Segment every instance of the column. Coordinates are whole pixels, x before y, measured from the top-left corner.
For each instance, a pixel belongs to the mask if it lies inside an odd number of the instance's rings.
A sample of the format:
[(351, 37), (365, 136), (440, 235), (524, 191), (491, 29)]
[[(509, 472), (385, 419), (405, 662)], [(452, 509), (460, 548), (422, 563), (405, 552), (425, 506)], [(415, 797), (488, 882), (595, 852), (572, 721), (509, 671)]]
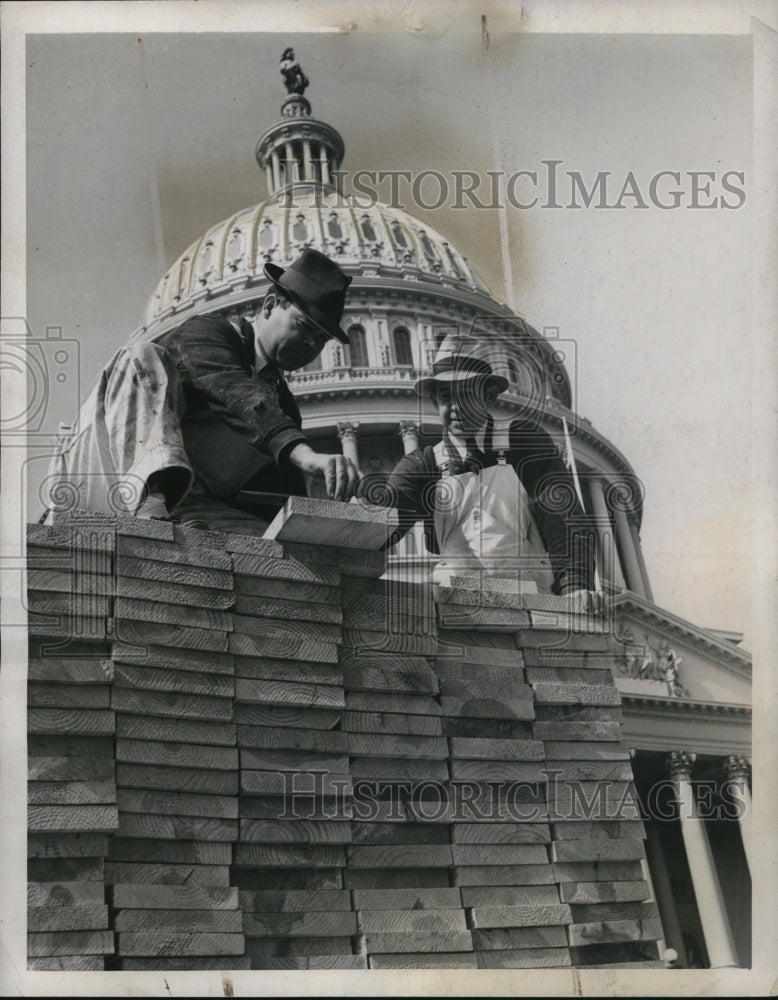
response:
[(679, 967), (687, 967), (683, 937), (667, 870), (661, 841), (655, 826), (650, 822), (646, 822), (646, 853), (651, 874), (654, 893), (665, 935), (667, 945), (675, 950), (678, 956)]
[(312, 156), (310, 140), (306, 138), (303, 140), (304, 166), (304, 179), (307, 181), (315, 181), (315, 177), (312, 160)]
[(418, 436), (419, 428), (416, 422), (408, 420), (401, 420), (398, 425), (398, 430), (402, 440), (404, 452), (407, 455), (419, 448), (419, 441)]
[(752, 807), (749, 783), (749, 762), (746, 757), (737, 755), (730, 755), (726, 760), (724, 768), (727, 779), (730, 783), (736, 784), (739, 798), (738, 805), (738, 820), (744, 849), (749, 869), (753, 876), (757, 870), (753, 856), (752, 823)]
[(697, 755), (684, 751), (672, 751), (667, 761), (667, 767), (674, 784), (683, 841), (710, 962), (711, 968), (739, 967), (722, 894), (704, 822), (698, 815), (695, 794), (691, 779), (691, 769)]
[(280, 163), (277, 150), (273, 150), (271, 154), (272, 171), (274, 180), (274, 191), (278, 191), (281, 186), (280, 167)]
[(641, 574), (628, 519), (626, 514), (617, 504), (614, 508), (614, 517), (618, 544), (627, 585), (630, 590), (642, 597), (646, 597)]
[(596, 522), (599, 544), (598, 548), (600, 577), (602, 581), (606, 581), (625, 590), (626, 586), (620, 567), (608, 509), (606, 503), (601, 480), (597, 476), (589, 479), (590, 491)]
[(270, 163), (266, 163), (265, 167), (266, 179), (268, 190), (269, 195), (272, 195), (274, 192), (274, 185), (272, 168)]
[(330, 178), (327, 148), (322, 144), (320, 148), (320, 157), (322, 176), (322, 184), (326, 185), (330, 185)]
[(643, 583), (645, 595), (648, 600), (653, 601), (653, 596), (649, 581), (647, 568), (643, 557), (641, 543), (637, 525), (631, 521), (628, 516), (631, 537), (632, 536), (633, 545), (637, 558)]
[(357, 440), (357, 436), (359, 423), (355, 421), (346, 421), (337, 423), (337, 429), (341, 444), (343, 455), (349, 458), (359, 468), (359, 462)]
[(287, 185), (298, 179), (295, 175), (295, 160), (292, 145), (290, 141), (286, 141), (284, 144), (285, 154), (285, 160), (286, 166), (285, 168), (286, 176), (285, 180)]

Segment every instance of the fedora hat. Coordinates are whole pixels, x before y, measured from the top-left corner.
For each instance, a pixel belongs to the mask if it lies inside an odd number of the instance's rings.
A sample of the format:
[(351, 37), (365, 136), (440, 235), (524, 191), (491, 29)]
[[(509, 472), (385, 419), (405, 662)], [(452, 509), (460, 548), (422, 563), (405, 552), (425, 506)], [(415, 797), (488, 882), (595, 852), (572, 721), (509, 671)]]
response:
[(266, 276), (299, 307), (312, 322), (331, 337), (345, 344), (349, 343), (348, 335), (339, 327), (344, 307), (346, 290), (353, 279), (344, 273), (336, 263), (317, 250), (308, 248), (285, 269), (268, 261), (263, 269)]
[(433, 361), (431, 376), (419, 380), (415, 387), (417, 393), (421, 396), (427, 395), (436, 385), (447, 385), (468, 380), (484, 379), (489, 387), (495, 387), (500, 394), (509, 387), (508, 379), (501, 375), (495, 374), (491, 364), (486, 359), (490, 354), (488, 347), (471, 335), (450, 334), (441, 342)]

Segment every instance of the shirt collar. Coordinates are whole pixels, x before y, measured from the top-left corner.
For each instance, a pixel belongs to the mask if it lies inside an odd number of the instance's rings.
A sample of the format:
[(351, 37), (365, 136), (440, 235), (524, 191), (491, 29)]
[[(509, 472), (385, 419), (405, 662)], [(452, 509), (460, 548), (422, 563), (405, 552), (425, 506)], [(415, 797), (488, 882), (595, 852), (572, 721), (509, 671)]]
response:
[[(467, 452), (467, 446), (463, 437), (456, 436), (449, 430), (448, 437), (451, 444), (463, 459)], [(485, 451), (485, 441), (487, 426), (486, 424), (471, 436), (475, 441), (477, 446), (481, 451)]]
[[(275, 371), (275, 369), (260, 342), (253, 324), (249, 320), (244, 321), (250, 328), (251, 334), (248, 340), (252, 359), (252, 374), (257, 375), (270, 365)], [(248, 332), (242, 328), (240, 320), (229, 320), (238, 333), (242, 335)]]

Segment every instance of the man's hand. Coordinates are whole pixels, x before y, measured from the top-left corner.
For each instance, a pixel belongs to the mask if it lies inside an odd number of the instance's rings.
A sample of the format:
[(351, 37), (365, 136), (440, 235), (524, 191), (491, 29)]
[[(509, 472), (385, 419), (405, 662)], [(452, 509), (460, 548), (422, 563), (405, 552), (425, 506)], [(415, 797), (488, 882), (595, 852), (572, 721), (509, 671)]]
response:
[(591, 613), (595, 615), (602, 615), (605, 611), (605, 594), (600, 591), (589, 591), (582, 589), (569, 592), (564, 595), (570, 602), (572, 610), (582, 613)]
[(333, 500), (347, 501), (354, 495), (361, 475), (351, 459), (341, 454), (322, 454), (315, 452), (308, 444), (298, 444), (289, 454), (289, 461), (304, 472), (324, 476), (328, 496)]

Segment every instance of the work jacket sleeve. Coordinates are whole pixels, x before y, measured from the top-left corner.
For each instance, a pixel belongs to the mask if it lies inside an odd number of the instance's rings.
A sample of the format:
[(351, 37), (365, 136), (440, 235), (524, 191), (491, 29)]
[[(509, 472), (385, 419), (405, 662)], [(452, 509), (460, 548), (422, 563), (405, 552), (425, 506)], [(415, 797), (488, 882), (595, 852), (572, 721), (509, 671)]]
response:
[(550, 560), (555, 581), (554, 591), (561, 596), (580, 589), (594, 590), (594, 533), (578, 499), (573, 478), (551, 437), (542, 428), (529, 424), (516, 423), (511, 427), (510, 452), (511, 460), (527, 492), (533, 516), (542, 536)]
[(360, 494), (369, 502), (398, 509), (398, 528), (385, 547), (390, 547), (406, 535), (418, 520), (425, 519), (425, 542), (429, 550), (434, 550), (431, 519), (434, 512), (431, 498), (435, 483), (435, 476), (422, 450), (417, 450), (402, 458), (389, 476), (367, 474), (360, 485)]
[[(233, 430), (248, 440), (252, 445), (279, 463), (296, 444), (307, 441), (300, 427), (299, 413), (284, 383), (279, 391), (260, 376), (252, 375), (251, 358), (243, 339), (228, 321), (212, 317), (196, 317), (185, 323), (164, 340), (163, 344), (172, 354), (184, 384), (188, 404), (194, 410), (206, 408), (215, 413)], [(280, 405), (283, 394), (289, 397), (285, 406), (296, 416), (296, 420)]]

